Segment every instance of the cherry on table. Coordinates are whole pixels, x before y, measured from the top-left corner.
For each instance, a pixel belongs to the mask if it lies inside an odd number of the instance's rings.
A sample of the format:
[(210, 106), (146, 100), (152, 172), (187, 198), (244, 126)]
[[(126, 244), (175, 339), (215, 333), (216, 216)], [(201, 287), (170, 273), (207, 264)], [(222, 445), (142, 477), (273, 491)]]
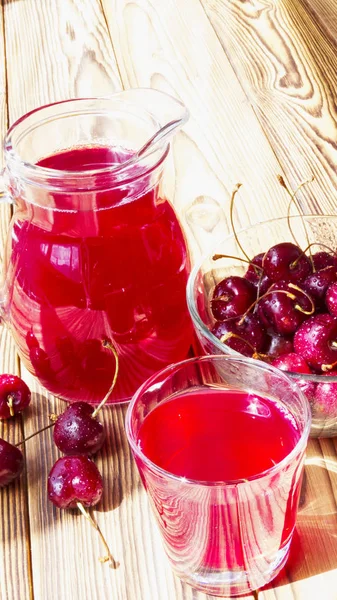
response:
[(90, 515), (87, 511), (85, 507), (91, 507), (95, 505), (100, 501), (103, 491), (103, 484), (101, 474), (93, 461), (86, 456), (81, 455), (63, 456), (55, 462), (49, 474), (48, 479), (47, 491), (49, 500), (56, 506), (61, 509), (78, 508), (94, 529), (95, 528), (99, 535), (107, 553), (105, 557), (99, 559), (102, 562), (110, 561), (111, 568), (117, 568), (119, 565), (113, 557), (103, 534), (99, 526)]
[(94, 412), (94, 407), (86, 402), (80, 401), (72, 404), (58, 417), (55, 423), (53, 434), (54, 441), (56, 445), (63, 453), (68, 455), (79, 454), (94, 454), (100, 450), (105, 440), (105, 431), (103, 425), (93, 416)]
[(25, 382), (18, 376), (7, 374), (0, 374), (0, 419), (7, 419), (22, 411), (29, 405), (31, 398), (31, 394), (29, 389)]
[(23, 469), (24, 463), (24, 458), (22, 452), (15, 446), (0, 438), (0, 487), (4, 486), (10, 483), (20, 475)]
[(87, 507), (93, 506), (98, 503), (101, 498), (103, 491), (103, 484), (101, 474), (93, 461), (86, 456), (80, 455), (60, 457), (53, 466), (48, 476), (48, 497), (51, 502), (59, 508), (76, 508), (79, 502)]

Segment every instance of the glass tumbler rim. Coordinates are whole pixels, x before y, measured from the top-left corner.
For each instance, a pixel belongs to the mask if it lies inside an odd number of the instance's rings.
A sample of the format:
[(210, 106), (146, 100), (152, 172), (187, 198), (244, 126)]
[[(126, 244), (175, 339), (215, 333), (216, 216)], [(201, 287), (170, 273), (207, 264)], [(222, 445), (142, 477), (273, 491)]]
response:
[[(227, 487), (258, 480), (276, 474), (281, 471), (289, 464), (290, 464), (295, 456), (304, 449), (309, 435), (311, 424), (311, 413), (309, 403), (305, 395), (286, 373), (262, 361), (242, 356), (226, 355), (213, 355), (198, 356), (174, 363), (156, 373), (146, 380), (138, 389), (132, 398), (128, 407), (125, 419), (125, 427), (127, 438), (133, 453), (149, 468), (154, 472), (161, 476), (176, 482), (204, 487)], [(214, 481), (208, 481), (196, 480), (177, 475), (160, 467), (154, 462), (146, 456), (139, 446), (133, 434), (131, 424), (133, 410), (138, 400), (145, 391), (149, 390), (151, 386), (157, 382), (162, 381), (172, 373), (190, 364), (208, 361), (224, 361), (233, 362), (250, 365), (255, 369), (268, 372), (276, 376), (281, 380), (287, 383), (300, 399), (304, 412), (305, 425), (301, 434), (295, 445), (292, 449), (282, 460), (271, 467), (261, 472), (242, 479)]]

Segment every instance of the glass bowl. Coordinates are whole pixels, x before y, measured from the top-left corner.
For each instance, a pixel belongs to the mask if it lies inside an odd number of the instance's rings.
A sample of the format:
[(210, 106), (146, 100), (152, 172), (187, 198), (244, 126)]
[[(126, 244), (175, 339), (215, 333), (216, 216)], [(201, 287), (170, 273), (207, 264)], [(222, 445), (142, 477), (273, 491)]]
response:
[[(248, 263), (230, 257), (252, 258), (262, 252), (266, 252), (269, 248), (277, 243), (287, 241), (296, 243), (304, 250), (311, 244), (311, 253), (327, 250), (327, 246), (332, 251), (337, 250), (337, 215), (305, 215), (280, 218), (262, 222), (237, 232), (237, 238), (232, 234), (216, 244), (214, 248), (195, 265), (190, 275), (187, 286), (187, 302), (196, 333), (199, 354), (228, 354), (237, 355), (239, 354), (212, 334), (211, 329), (215, 322), (210, 310), (210, 301), (215, 285), (225, 277), (231, 275), (237, 275), (241, 276), (247, 271)], [(312, 417), (311, 437), (331, 437), (337, 434), (337, 401), (332, 397), (336, 394), (330, 395), (324, 405), (318, 402), (314, 393), (318, 384), (335, 383), (337, 399), (337, 376), (327, 376), (312, 374), (306, 375), (287, 371), (287, 373), (292, 379), (301, 384), (302, 389), (305, 382), (310, 392), (307, 396), (311, 407)], [(212, 259), (215, 254), (223, 254), (229, 257), (216, 260)]]

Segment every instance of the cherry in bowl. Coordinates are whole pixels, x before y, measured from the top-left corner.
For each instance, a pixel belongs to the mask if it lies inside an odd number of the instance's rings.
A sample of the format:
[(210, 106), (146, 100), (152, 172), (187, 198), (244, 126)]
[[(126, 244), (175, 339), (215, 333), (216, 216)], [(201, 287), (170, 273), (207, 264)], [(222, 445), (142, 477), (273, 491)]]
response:
[[(337, 317), (337, 216), (314, 215), (284, 217), (263, 222), (232, 234), (216, 244), (193, 268), (187, 286), (187, 302), (196, 333), (196, 353), (201, 354), (234, 354), (241, 353), (269, 363), (286, 353), (300, 353), (300, 347), (310, 347), (310, 333), (307, 337), (297, 333), (301, 327), (309, 329), (306, 324), (308, 319), (312, 319), (318, 314), (330, 313), (332, 317), (325, 318), (333, 331), (326, 334), (328, 348), (318, 347), (312, 350), (308, 363), (309, 372), (285, 370), (290, 377), (299, 383), (306, 394), (312, 410), (312, 420), (311, 437), (330, 437), (337, 434), (337, 403), (326, 402), (326, 393), (337, 380), (337, 326), (335, 339), (332, 324)], [(228, 277), (246, 278), (256, 287), (256, 303), (248, 314), (258, 317), (262, 323), (266, 341), (264, 345), (249, 349), (249, 338), (243, 327), (243, 316), (236, 315), (235, 320), (241, 326), (234, 328), (230, 321), (225, 318), (221, 321), (212, 311), (212, 301), (215, 289), (221, 289), (221, 282)], [(287, 277), (287, 269), (290, 273), (287, 286), (280, 277)], [(278, 302), (282, 308), (275, 315), (274, 308)], [(266, 259), (268, 274), (263, 268)], [(240, 298), (241, 305), (245, 305), (245, 299)], [(266, 254), (272, 247), (272, 251), (265, 260)], [(322, 356), (314, 356), (318, 349)], [(278, 246), (281, 251), (278, 259), (277, 254)], [(252, 299), (250, 293), (246, 304)], [(269, 290), (273, 286), (274, 296)], [(295, 251), (294, 245), (301, 249)], [(330, 303), (330, 312), (326, 303)], [(231, 330), (235, 336), (228, 334)], [(317, 275), (323, 269), (327, 270)]]

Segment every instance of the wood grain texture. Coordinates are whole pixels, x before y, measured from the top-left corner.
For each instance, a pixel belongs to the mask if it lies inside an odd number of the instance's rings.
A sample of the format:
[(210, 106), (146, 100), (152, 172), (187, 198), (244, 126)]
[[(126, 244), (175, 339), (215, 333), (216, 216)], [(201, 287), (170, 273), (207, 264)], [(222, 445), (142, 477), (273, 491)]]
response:
[[(333, 67), (337, 58), (333, 39), (337, 28), (333, 0), (278, 0), (224, 0), (75, 0), (4, 0), (9, 122), (38, 105), (75, 96), (109, 94), (123, 87), (148, 86), (167, 91), (181, 98), (192, 112), (190, 121), (174, 142), (171, 165), (176, 177), (175, 206), (185, 225), (194, 257), (228, 231), (228, 200), (234, 183), (243, 182), (235, 216), (239, 227), (285, 213), (287, 198), (275, 178), (282, 171), (294, 186), (314, 170), (317, 179), (311, 191), (302, 194), (303, 201), (317, 211), (335, 203), (337, 181), (333, 168), (335, 153), (335, 95)], [(109, 433), (106, 444), (96, 460), (106, 483), (102, 502), (92, 513), (101, 527), (120, 566), (115, 571), (97, 561), (104, 551), (96, 534), (76, 511), (60, 512), (46, 500), (47, 473), (59, 454), (53, 443), (51, 429), (26, 442), (27, 472), (14, 486), (0, 491), (0, 600), (140, 600), (212, 600), (179, 581), (171, 572), (145, 493), (130, 454), (124, 430), (125, 406), (104, 409), (102, 417)], [(275, 582), (254, 596), (260, 600), (337, 600), (337, 507), (337, 447), (335, 439), (310, 442), (296, 535), (289, 562)], [(22, 421), (2, 425), (1, 435), (15, 442), (49, 423), (49, 412), (61, 412), (65, 405), (46, 392), (18, 363), (8, 331), (2, 327), (0, 341), (1, 369), (22, 374), (33, 391), (33, 401)], [(10, 211), (1, 206), (1, 240), (6, 236)], [(2, 134), (6, 127), (6, 95), (0, 97)], [(4, 68), (3, 37), (0, 29), (0, 63)], [(1, 70), (0, 88), (5, 89), (5, 70)], [(327, 59), (326, 78), (322, 52)]]
[(5, 26), (8, 81), (8, 102), (10, 123), (29, 110), (48, 103), (75, 97), (107, 95), (119, 90), (121, 86), (117, 67), (111, 42), (99, 0), (45, 0), (41, 2), (34, 0), (23, 1), (7, 0), (5, 7)]
[(337, 468), (336, 439), (310, 440), (307, 454), (305, 470), (296, 529), (288, 563), (273, 583), (269, 588), (259, 592), (259, 600), (292, 600), (298, 598), (312, 600), (319, 598), (326, 600), (337, 600), (337, 559), (336, 536), (337, 506)]
[[(30, 534), (27, 499), (27, 485), (25, 472), (17, 481), (7, 488), (0, 488), (0, 600), (6, 600), (16, 598), (21, 598), (29, 600), (33, 597), (30, 546)], [(2, 139), (7, 128), (7, 100), (6, 71), (3, 18), (3, 8), (0, 6), (0, 138)], [(7, 373), (20, 374), (19, 364), (12, 339), (6, 327), (1, 322), (0, 327), (0, 373)], [(0, 422), (0, 437), (13, 444), (17, 443), (24, 437), (21, 417)], [(9, 205), (0, 204), (0, 267), (2, 272), (4, 250), (4, 244), (12, 211)], [(1, 152), (1, 166), (3, 161)]]
[(284, 215), (287, 201), (284, 191), (279, 188), (276, 177), (280, 167), (257, 119), (228, 59), (222, 49), (199, 2), (195, 0), (118, 1), (102, 0), (109, 26), (122, 80), (125, 87), (153, 87), (170, 93), (180, 98), (190, 109), (191, 117), (184, 129), (174, 140), (172, 155), (176, 179), (175, 206), (185, 226), (191, 247), (195, 255), (215, 244), (215, 238), (225, 236), (230, 230), (228, 223), (229, 196), (238, 180), (244, 184), (238, 197), (236, 215), (238, 228), (278, 215)]
[[(120, 89), (121, 85), (112, 47), (99, 1), (47, 0), (43, 2), (30, 0), (23, 2), (5, 2), (5, 22), (8, 92), (8, 109), (10, 123), (26, 112), (40, 105), (77, 96), (108, 95)], [(1, 585), (1, 600), (29, 599), (28, 582), (25, 591), (22, 587), (30, 572), (30, 561), (23, 555), (21, 538), (15, 532), (26, 527), (30, 533), (32, 576), (35, 600), (48, 600), (58, 596), (63, 599), (101, 598), (101, 578), (107, 577), (107, 590), (114, 583), (113, 574), (97, 561), (103, 550), (99, 545), (98, 537), (85, 520), (71, 513), (62, 515), (48, 502), (46, 492), (47, 475), (54, 461), (59, 455), (52, 441), (52, 432), (49, 430), (26, 443), (27, 477), (27, 498), (22, 494), (21, 489), (25, 484), (25, 476), (16, 486), (3, 490), (8, 500), (2, 518), (5, 523), (13, 523), (13, 504), (16, 508), (15, 529), (10, 531), (7, 524), (5, 534), (10, 540), (3, 546), (6, 550), (6, 589)], [(16, 435), (18, 440), (28, 436), (49, 423), (49, 412), (61, 412), (65, 405), (47, 394), (23, 368), (23, 376), (33, 392), (32, 404), (24, 417), (24, 431)], [(2, 239), (6, 233), (5, 221), (2, 221)], [(2, 343), (8, 342), (8, 334), (2, 338)], [(13, 549), (17, 546), (17, 561)], [(28, 520), (26, 506), (30, 509)], [(106, 523), (100, 523), (104, 531)], [(107, 494), (112, 490), (107, 485)]]
[(336, 29), (335, 4), (331, 1), (253, 0), (249, 1), (235, 0), (202, 0), (203, 6), (259, 120), (293, 188), (301, 181), (314, 175), (316, 181), (301, 192), (302, 206), (308, 212), (334, 212), (336, 204), (337, 121), (336, 104), (337, 63), (336, 42), (333, 33)]

